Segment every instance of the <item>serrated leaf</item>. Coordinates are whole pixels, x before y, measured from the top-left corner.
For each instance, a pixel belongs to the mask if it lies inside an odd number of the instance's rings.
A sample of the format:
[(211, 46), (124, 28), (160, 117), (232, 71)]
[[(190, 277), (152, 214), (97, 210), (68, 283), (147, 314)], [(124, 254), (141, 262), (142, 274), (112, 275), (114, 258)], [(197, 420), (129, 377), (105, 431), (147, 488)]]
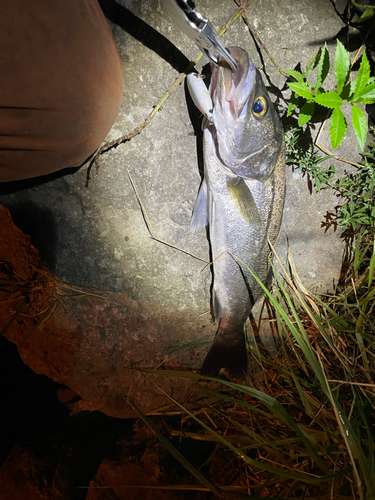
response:
[(330, 125), (330, 135), (331, 143), (334, 150), (339, 146), (343, 139), (346, 133), (347, 127), (344, 115), (341, 109), (339, 107), (334, 109), (331, 116)]
[(335, 55), (335, 73), (337, 84), (337, 93), (340, 95), (342, 91), (347, 79), (350, 68), (350, 59), (349, 54), (342, 43), (338, 39), (337, 43)]
[(317, 74), (317, 78), (316, 87), (319, 88), (321, 87), (328, 73), (329, 69), (329, 55), (327, 47), (327, 44), (325, 43), (324, 47), (323, 47), (318, 65)]
[(369, 8), (368, 10), (367, 8), (361, 16), (356, 23), (360, 23), (365, 21), (371, 18), (374, 14), (374, 9)]
[(298, 118), (298, 122), (299, 128), (303, 126), (311, 119), (315, 109), (315, 103), (313, 102), (306, 102), (302, 107), (299, 114)]
[(321, 54), (322, 50), (321, 47), (313, 57), (306, 67), (305, 72), (304, 70), (303, 75), (305, 78), (310, 75), (313, 70), (316, 66), (318, 61), (319, 61)]
[(287, 83), (288, 86), (298, 95), (307, 99), (312, 99), (313, 97), (312, 91), (309, 89), (307, 83), (303, 82), (293, 82), (291, 83)]
[(360, 95), (362, 90), (365, 88), (368, 82), (370, 75), (370, 67), (365, 51), (364, 53), (361, 62), (359, 70), (354, 93), (353, 98), (354, 99)]
[(371, 84), (366, 85), (358, 94), (356, 98), (354, 96), (352, 100), (355, 102), (357, 98), (374, 99), (375, 99), (375, 83), (371, 83)]
[(375, 99), (373, 98), (365, 98), (360, 97), (351, 102), (354, 102), (358, 104), (373, 104), (375, 101)]
[(302, 74), (298, 71), (290, 69), (285, 70), (288, 72), (290, 76), (294, 78), (297, 82), (304, 82), (304, 78)]
[(325, 107), (327, 107), (333, 109), (338, 108), (342, 105), (343, 101), (341, 97), (335, 92), (328, 92), (317, 95), (315, 98), (314, 96), (314, 101), (319, 104)]
[(354, 105), (352, 107), (352, 122), (353, 126), (356, 136), (361, 148), (361, 151), (363, 151), (365, 144), (367, 133), (367, 121), (361, 109), (358, 106)]

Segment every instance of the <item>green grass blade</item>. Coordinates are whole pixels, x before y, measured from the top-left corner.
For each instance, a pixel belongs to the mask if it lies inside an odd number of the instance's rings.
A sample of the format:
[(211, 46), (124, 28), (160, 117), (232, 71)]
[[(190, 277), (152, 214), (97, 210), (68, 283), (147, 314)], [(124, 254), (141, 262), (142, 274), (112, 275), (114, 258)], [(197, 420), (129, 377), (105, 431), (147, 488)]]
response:
[(365, 404), (367, 405), (372, 404), (372, 401), (367, 403), (361, 399), (362, 394), (355, 386), (354, 388), (358, 402), (357, 407), (362, 419), (364, 425), (366, 429), (368, 442), (369, 458), (369, 472), (372, 477), (374, 473), (375, 463), (375, 446), (374, 439), (372, 433), (372, 425), (367, 418), (364, 410)]
[(315, 414), (315, 412), (313, 408), (309, 402), (306, 396), (306, 394), (299, 381), (288, 359), (289, 367), (289, 371), (292, 375), (294, 382), (296, 388), (300, 397), (302, 403), (305, 409), (306, 414), (313, 418)]
[(364, 344), (363, 335), (363, 324), (365, 316), (365, 312), (359, 306), (359, 315), (356, 323), (355, 330), (355, 334), (360, 352), (361, 354), (364, 368), (368, 371), (369, 369), (369, 365), (366, 348)]
[(359, 238), (356, 238), (355, 242), (354, 251), (354, 256), (353, 271), (354, 279), (355, 279), (358, 273), (358, 270), (361, 263), (363, 259), (364, 253), (361, 260), (360, 255), (360, 242)]
[[(127, 485), (123, 488), (141, 489), (145, 489), (173, 491), (209, 492), (210, 490), (208, 488), (186, 484), (171, 484), (167, 485)], [(221, 488), (224, 493), (222, 498), (230, 498), (236, 500), (275, 500), (275, 497), (260, 497), (243, 493), (236, 491), (239, 487), (237, 486), (222, 486)], [(284, 496), (283, 500), (292, 500)], [(247, 489), (247, 486), (242, 486), (241, 489)], [(116, 485), (116, 489), (120, 488)], [(97, 488), (104, 488), (102, 487), (94, 487)]]
[[(315, 302), (317, 302), (322, 308), (325, 311), (336, 320), (341, 321), (341, 315), (338, 313), (327, 304), (321, 300), (318, 296), (311, 294), (311, 295)], [(344, 327), (348, 327), (348, 323), (343, 320), (342, 326)]]
[(374, 278), (375, 262), (375, 239), (374, 237), (373, 246), (373, 251), (371, 256), (369, 269), (368, 282), (368, 286), (369, 288), (372, 286), (373, 276)]
[[(371, 476), (367, 461), (365, 457), (362, 449), (352, 426), (336, 397), (335, 397), (331, 391), (331, 403), (334, 409), (339, 427), (351, 460), (351, 464), (353, 468), (354, 475), (357, 484), (358, 490), (361, 500), (375, 500), (375, 482)], [(364, 495), (363, 485), (359, 470), (360, 470), (364, 478), (367, 492), (366, 498)], [(358, 461), (359, 469), (357, 468), (356, 461)]]
[(222, 394), (212, 390), (199, 384), (195, 388), (212, 397), (216, 398), (218, 400), (229, 401), (233, 404), (238, 405), (252, 412), (255, 412), (267, 418), (272, 418), (272, 414), (268, 413), (263, 410), (244, 401), (228, 396)]
[(215, 486), (209, 481), (187, 460), (172, 444), (160, 431), (144, 413), (137, 407), (135, 403), (128, 401), (128, 403), (155, 435), (159, 440), (178, 461), (199, 481), (213, 493), (216, 495), (220, 496), (221, 492), (219, 488)]
[(278, 418), (298, 435), (303, 443), (306, 447), (310, 455), (321, 469), (326, 473), (329, 473), (329, 470), (323, 459), (318, 455), (313, 446), (319, 446), (314, 439), (302, 429), (299, 426), (288, 413), (282, 405), (274, 398), (254, 388), (234, 383), (229, 381), (187, 372), (164, 370), (141, 369), (139, 370), (148, 373), (152, 373), (159, 376), (173, 376), (194, 379), (218, 382), (232, 389), (237, 390), (257, 399), (261, 402)]
[[(354, 433), (351, 425), (337, 400), (333, 396), (321, 365), (318, 370), (315, 365), (316, 360), (315, 356), (309, 356), (308, 360), (313, 359), (314, 363), (311, 365), (315, 373), (319, 378), (319, 380), (323, 389), (329, 397), (335, 409), (336, 417), (339, 424), (342, 435), (346, 442), (348, 450), (360, 463), (366, 477), (366, 485), (369, 492), (371, 493), (373, 487), (375, 490), (375, 485), (368, 485), (369, 475), (366, 461), (362, 450), (356, 441)], [(359, 477), (358, 471), (356, 471), (358, 481), (357, 481), (359, 490), (361, 487), (361, 483)], [(276, 273), (275, 275), (278, 282), (282, 287), (282, 285)], [(353, 468), (355, 468), (355, 462), (352, 461)], [(299, 334), (295, 339), (298, 341)], [(325, 379), (323, 384), (321, 378)], [(375, 287), (373, 293), (375, 296)], [(302, 349), (303, 344), (300, 344)], [(255, 277), (254, 273), (251, 274)]]
[[(206, 430), (220, 440), (226, 447), (230, 449), (246, 463), (259, 469), (267, 471), (273, 474), (309, 484), (318, 484), (325, 481), (330, 477), (334, 477), (330, 473), (325, 476), (317, 478), (313, 478), (309, 475), (298, 472), (289, 472), (266, 464), (250, 458), (238, 448), (216, 432), (202, 421), (195, 415), (169, 395), (158, 386), (159, 390), (166, 396), (176, 405)], [(232, 384), (239, 386), (236, 388), (242, 388), (246, 387), (236, 384)], [(290, 419), (289, 415), (286, 416)], [(327, 469), (326, 465), (324, 469)], [(210, 377), (203, 377), (206, 378)]]
[(367, 306), (368, 302), (374, 297), (375, 293), (375, 287), (374, 287), (360, 300), (359, 305), (361, 308)]
[[(364, 263), (364, 260), (367, 253), (372, 243), (374, 243), (374, 252), (375, 250), (375, 241), (373, 242), (371, 241), (367, 244), (362, 252), (360, 252), (360, 241), (357, 237), (355, 244), (354, 257), (353, 271), (354, 269), (354, 277), (357, 275), (359, 267)], [(371, 285), (370, 281), (369, 283), (369, 287)]]
[[(244, 425), (238, 422), (226, 413), (221, 411), (220, 414), (224, 416), (230, 422), (236, 427), (244, 433), (247, 437), (251, 439), (252, 445), (246, 447), (246, 449), (251, 449), (268, 446), (269, 447), (273, 447), (277, 448), (281, 445), (271, 440), (266, 439), (260, 435), (256, 432), (249, 429)], [(294, 438), (288, 441), (295, 442), (300, 440)], [(228, 436), (225, 438), (229, 440)], [(234, 441), (231, 438), (230, 441)], [(241, 442), (240, 440), (235, 442)]]
[[(280, 315), (298, 343), (302, 351), (320, 382), (324, 391), (326, 383), (317, 359), (312, 349), (305, 331), (298, 314), (294, 307), (291, 299), (289, 295), (286, 291), (277, 273), (274, 273), (278, 286), (283, 294), (292, 312), (298, 326), (298, 330), (292, 323), (288, 315), (282, 308), (278, 302), (252, 271), (248, 268), (249, 271), (262, 287), (265, 293), (274, 307), (276, 311)], [(307, 311), (311, 312), (307, 305), (304, 302), (304, 306)], [(272, 267), (274, 271), (273, 265)]]

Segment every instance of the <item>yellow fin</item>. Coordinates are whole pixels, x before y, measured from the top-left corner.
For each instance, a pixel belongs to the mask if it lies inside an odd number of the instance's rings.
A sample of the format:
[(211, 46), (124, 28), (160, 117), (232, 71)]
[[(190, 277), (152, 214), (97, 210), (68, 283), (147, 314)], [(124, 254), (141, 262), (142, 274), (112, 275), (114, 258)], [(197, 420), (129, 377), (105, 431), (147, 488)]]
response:
[(243, 179), (237, 178), (236, 179), (227, 181), (227, 187), (236, 208), (239, 213), (245, 221), (252, 225), (258, 225), (261, 223), (261, 219), (260, 214), (252, 194), (248, 187)]

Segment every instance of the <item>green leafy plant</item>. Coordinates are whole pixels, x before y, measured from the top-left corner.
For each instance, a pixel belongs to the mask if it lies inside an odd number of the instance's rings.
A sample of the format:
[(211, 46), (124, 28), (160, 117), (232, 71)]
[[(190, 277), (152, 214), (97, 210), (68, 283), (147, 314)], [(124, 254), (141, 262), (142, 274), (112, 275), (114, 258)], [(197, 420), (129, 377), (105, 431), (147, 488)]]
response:
[(303, 175), (307, 174), (314, 182), (318, 191), (331, 188), (342, 198), (343, 203), (336, 208), (336, 215), (338, 223), (345, 229), (349, 229), (361, 235), (373, 232), (375, 227), (375, 207), (374, 203), (375, 193), (375, 144), (369, 144), (369, 151), (363, 154), (363, 159), (359, 163), (361, 167), (354, 173), (334, 180), (335, 170), (333, 164), (328, 168), (324, 169), (322, 163), (332, 157), (330, 156), (321, 157), (317, 154), (312, 145), (306, 147), (301, 138), (301, 129), (291, 128), (285, 133), (286, 145), (287, 163), (292, 164), (301, 170)]
[[(326, 43), (317, 53), (307, 67), (305, 71), (287, 70), (290, 75), (295, 81), (287, 83), (293, 92), (287, 113), (289, 117), (296, 108), (300, 108), (297, 124), (301, 127), (310, 121), (315, 112), (316, 103), (331, 110), (330, 127), (330, 137), (332, 146), (335, 150), (342, 142), (347, 130), (347, 124), (342, 109), (343, 105), (348, 104), (352, 106), (351, 122), (362, 152), (364, 148), (367, 134), (367, 120), (358, 104), (370, 104), (375, 102), (375, 78), (370, 76), (370, 65), (365, 52), (362, 57), (356, 80), (349, 81), (351, 67), (349, 54), (341, 42), (337, 40), (334, 69), (337, 86), (337, 91), (325, 91), (322, 86), (328, 74), (330, 66), (328, 49)], [(317, 68), (315, 85), (307, 80), (315, 67)], [(306, 101), (300, 107), (300, 97)]]
[(335, 174), (335, 168), (332, 164), (328, 169), (323, 169), (322, 164), (325, 161), (331, 158), (331, 156), (325, 156), (323, 157), (317, 154), (312, 144), (306, 146), (306, 144), (302, 144), (300, 136), (301, 132), (301, 129), (295, 128), (291, 128), (286, 131), (285, 137), (286, 141), (286, 163), (294, 165), (301, 170), (303, 175), (306, 174), (313, 179), (319, 192), (322, 187), (325, 188), (328, 182), (332, 179)]
[(355, 231), (364, 235), (374, 230), (375, 224), (375, 207), (374, 203), (375, 193), (375, 145), (370, 145), (370, 151), (364, 155), (364, 160), (359, 162), (363, 167), (355, 174), (338, 179), (333, 185), (334, 189), (339, 192), (345, 201), (337, 210), (337, 215), (342, 226), (346, 228), (351, 228)]
[(375, 6), (373, 5), (363, 5), (356, 2), (354, 1), (356, 0), (351, 0), (352, 5), (362, 12), (364, 12), (363, 13), (358, 20), (357, 23), (361, 23), (366, 21), (372, 17), (373, 17), (375, 10)]

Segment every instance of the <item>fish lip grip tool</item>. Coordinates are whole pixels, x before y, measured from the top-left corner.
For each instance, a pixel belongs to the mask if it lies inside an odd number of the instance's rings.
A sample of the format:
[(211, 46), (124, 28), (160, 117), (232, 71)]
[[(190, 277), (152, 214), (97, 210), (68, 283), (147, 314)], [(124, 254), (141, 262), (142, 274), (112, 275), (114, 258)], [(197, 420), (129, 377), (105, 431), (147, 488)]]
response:
[(221, 43), (217, 32), (209, 20), (202, 16), (196, 9), (195, 5), (192, 0), (162, 0), (164, 6), (171, 18), (181, 31), (191, 38), (197, 45), (208, 57), (214, 64), (219, 65), (219, 61), (225, 61), (234, 73), (237, 69), (237, 64), (226, 48)]

